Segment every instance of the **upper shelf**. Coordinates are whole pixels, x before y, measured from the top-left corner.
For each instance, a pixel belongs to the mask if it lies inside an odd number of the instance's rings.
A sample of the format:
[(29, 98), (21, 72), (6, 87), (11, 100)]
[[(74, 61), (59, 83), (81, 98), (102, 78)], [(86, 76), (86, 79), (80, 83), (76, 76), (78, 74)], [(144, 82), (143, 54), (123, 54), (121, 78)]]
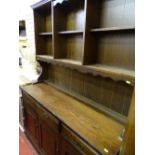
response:
[(57, 33), (63, 35), (76, 34), (82, 34), (84, 32), (81, 30), (69, 30), (65, 31), (60, 31)]
[(130, 85), (134, 85), (135, 81), (135, 71), (121, 68), (106, 65), (96, 64), (86, 65), (82, 65), (82, 63), (78, 61), (67, 59), (53, 59), (53, 57), (52, 56), (44, 55), (37, 55), (37, 60), (49, 63), (52, 63), (61, 65), (72, 68), (84, 73), (89, 73), (95, 76), (100, 76), (113, 79), (113, 80), (118, 81), (123, 81), (128, 84)]
[(95, 28), (90, 30), (90, 32), (100, 32), (113, 31), (124, 31), (135, 30), (135, 27), (133, 26), (126, 26), (122, 27), (115, 27), (101, 28)]
[(54, 34), (51, 32), (40, 32), (39, 35), (42, 36), (50, 36)]

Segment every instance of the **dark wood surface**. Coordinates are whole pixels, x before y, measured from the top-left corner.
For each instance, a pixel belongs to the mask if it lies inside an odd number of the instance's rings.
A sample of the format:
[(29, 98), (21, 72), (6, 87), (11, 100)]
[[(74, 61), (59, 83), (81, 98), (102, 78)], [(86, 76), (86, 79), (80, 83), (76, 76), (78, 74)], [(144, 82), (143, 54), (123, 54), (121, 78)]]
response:
[(127, 116), (130, 104), (130, 102), (132, 94), (133, 86), (130, 85), (123, 82), (116, 82), (110, 79), (106, 78), (99, 77), (95, 77), (89, 74), (84, 74), (79, 72), (75, 70), (71, 70), (67, 68), (59, 66), (49, 66), (48, 75), (47, 83), (51, 84), (63, 91), (76, 98), (96, 108), (100, 111), (107, 111), (111, 113), (111, 115), (116, 115), (117, 118), (118, 114), (115, 114), (115, 112), (120, 114), (120, 116)]
[(40, 32), (39, 35), (44, 36), (52, 35), (54, 33), (50, 32)]
[(67, 59), (60, 58), (58, 59), (52, 59), (54, 58), (48, 55), (37, 55), (37, 60), (53, 64), (56, 64), (61, 66), (65, 66), (65, 67), (78, 70), (80, 72), (84, 73), (88, 73), (92, 75), (99, 76), (103, 77), (103, 78), (107, 77), (113, 79), (115, 81), (125, 81), (123, 82), (130, 81), (128, 82), (132, 85), (134, 85), (135, 81), (135, 71), (125, 69), (117, 67), (110, 66), (106, 65), (97, 64), (87, 65), (81, 65), (83, 64), (79, 61)]
[[(100, 75), (106, 77), (108, 76), (114, 79), (121, 79), (125, 81), (129, 81), (134, 85), (134, 60), (135, 62), (134, 52), (134, 0), (115, 0), (107, 1), (100, 0), (96, 3), (94, 0), (86, 1), (81, 0), (79, 1), (75, 0), (73, 1), (63, 2), (63, 4), (59, 4), (54, 6), (49, 2), (41, 7), (34, 9), (35, 28), (36, 40), (36, 48), (37, 54), (43, 54), (53, 56), (54, 60), (56, 58), (67, 60), (65, 61), (58, 61), (57, 64), (68, 63), (69, 65), (73, 65), (73, 69), (77, 63), (88, 65), (92, 65), (89, 69), (80, 67), (79, 70), (82, 69), (86, 72), (92, 73), (95, 75)], [(45, 38), (41, 36), (50, 36), (47, 35), (50, 30), (53, 35)], [(103, 34), (97, 33), (90, 33), (90, 31), (97, 32), (104, 32)], [(115, 70), (116, 67), (119, 70)]]
[(24, 116), (25, 118), (24, 123), (24, 127), (26, 131), (26, 134), (28, 137), (33, 143), (36, 149), (39, 150), (40, 143), (39, 132), (39, 126), (37, 114), (34, 107), (32, 105), (28, 104), (27, 103), (29, 102), (25, 102), (25, 99), (24, 101)]
[(58, 134), (54, 132), (51, 128), (49, 128), (50, 121), (49, 120), (48, 124), (43, 121), (40, 121), (40, 125), (41, 139), (41, 146), (40, 148), (43, 154), (46, 155), (59, 155), (58, 152), (59, 138)]
[(122, 27), (115, 27), (101, 28), (94, 28), (89, 31), (93, 32), (100, 32), (113, 31), (130, 31), (135, 29), (135, 27), (133, 26), (126, 26)]
[[(84, 54), (83, 64), (100, 64), (107, 65), (110, 67), (118, 67), (120, 68), (134, 71), (134, 0), (127, 0), (129, 1), (121, 0), (115, 0), (117, 1), (111, 0), (112, 1), (104, 0), (99, 0), (96, 4), (96, 0), (89, 0), (88, 2), (87, 0), (86, 11), (86, 25), (84, 39), (85, 39)], [(91, 31), (96, 32), (101, 32), (99, 33), (91, 33)]]
[(81, 30), (72, 30), (68, 31), (60, 31), (57, 33), (65, 35), (76, 34), (80, 34), (81, 33), (82, 35), (83, 31)]
[(47, 3), (41, 7), (38, 7), (34, 12), (34, 25), (35, 31), (36, 53), (39, 54), (53, 55), (52, 44), (52, 36), (53, 30), (52, 25), (51, 2), (49, 2)]
[(128, 117), (128, 123), (126, 127), (125, 138), (123, 142), (123, 143), (120, 155), (126, 155), (126, 154), (130, 155), (134, 155), (135, 153), (135, 90), (134, 90), (131, 103), (130, 109)]
[[(45, 155), (59, 155), (62, 153), (72, 153), (74, 154), (80, 152), (80, 154), (94, 155), (98, 155), (98, 153), (90, 146), (86, 143), (70, 129), (60, 122), (60, 120), (56, 118), (53, 114), (49, 113), (46, 109), (37, 102), (30, 96), (27, 93), (23, 92), (23, 101), (25, 110), (27, 109), (28, 112), (33, 114), (35, 119), (34, 120), (36, 121), (30, 121), (32, 122), (27, 124), (26, 122), (25, 122), (27, 126), (26, 131), (25, 131), (28, 136), (33, 144), (34, 144), (36, 148), (40, 154)], [(35, 136), (36, 130), (38, 136), (34, 139), (33, 135)], [(29, 130), (30, 128), (32, 133), (32, 134), (29, 134)], [(38, 142), (40, 143), (36, 143), (36, 139)], [(26, 118), (28, 117), (26, 113)], [(32, 111), (31, 109), (33, 109), (33, 112)], [(33, 127), (34, 130), (32, 130)]]
[[(86, 141), (90, 143), (103, 152), (111, 146), (111, 154), (120, 146), (115, 137), (116, 132), (106, 126), (107, 124), (113, 128), (111, 121), (113, 117), (122, 122), (126, 122), (130, 106), (131, 98), (135, 81), (135, 18), (134, 12), (135, 4), (134, 0), (80, 0), (64, 1), (62, 4), (52, 5), (51, 1), (44, 0), (32, 6), (34, 10), (35, 36), (37, 60), (40, 62), (43, 68), (43, 73), (39, 79), (47, 82), (50, 86), (44, 84), (31, 86), (26, 88), (28, 92), (52, 112), (56, 112), (62, 121), (66, 121), (66, 125), (72, 127), (74, 131), (81, 136), (87, 135)], [(99, 139), (99, 134), (103, 134), (107, 129), (112, 142), (109, 140), (97, 141), (96, 138)], [(91, 130), (92, 134), (88, 133), (89, 129), (93, 126), (89, 121), (93, 121), (98, 123), (103, 121), (105, 122), (95, 129)], [(79, 100), (72, 99), (60, 92), (55, 93), (53, 86)], [(50, 97), (52, 93), (56, 94), (56, 102), (52, 102), (53, 107), (51, 106)], [(97, 110), (96, 113), (89, 111), (86, 103), (95, 109), (93, 111)], [(84, 119), (88, 125), (83, 124), (82, 119), (88, 117), (90, 119)], [(71, 118), (68, 117), (74, 115), (73, 117), (76, 121), (72, 122)], [(63, 111), (63, 108), (67, 110), (68, 114)], [(44, 99), (45, 95), (49, 97), (49, 99)], [(84, 129), (80, 129), (82, 125)], [(93, 116), (89, 115), (92, 112)], [(34, 91), (38, 90), (40, 93)], [(83, 111), (84, 108), (87, 112)], [(111, 144), (106, 146), (107, 143)], [(100, 116), (105, 118), (99, 118)], [(84, 103), (85, 105), (80, 105)]]
[[(77, 152), (80, 152), (80, 154), (93, 155), (98, 155), (102, 153), (99, 153), (99, 152), (95, 150), (86, 143), (78, 136), (76, 134), (63, 124), (62, 126), (61, 133), (61, 137), (66, 141), (71, 144), (69, 145), (72, 146), (70, 145), (74, 146), (75, 149), (79, 151)], [(67, 149), (66, 150), (67, 152)]]
[(57, 117), (65, 124), (68, 126), (81, 137), (101, 152), (104, 153), (106, 148), (107, 151), (108, 149), (109, 154), (114, 154), (118, 152), (121, 144), (119, 137), (124, 127), (124, 126), (115, 121), (107, 116), (97, 112), (91, 108), (76, 100), (66, 95), (46, 84), (42, 83), (34, 85), (24, 86), (23, 85), (22, 89), (32, 96), (35, 99), (43, 106), (49, 111)]
[(53, 16), (54, 28), (54, 58), (58, 58), (69, 59), (74, 61), (78, 61), (82, 62), (83, 56), (83, 48), (84, 44), (83, 39), (83, 34), (85, 22), (83, 17), (84, 15), (84, 1), (82, 0), (74, 0), (72, 1), (65, 2), (61, 5), (56, 6), (53, 8), (53, 12), (54, 18)]
[(81, 153), (80, 153), (75, 149), (74, 149), (70, 143), (63, 139), (62, 138), (61, 145), (61, 150), (60, 155), (81, 155)]

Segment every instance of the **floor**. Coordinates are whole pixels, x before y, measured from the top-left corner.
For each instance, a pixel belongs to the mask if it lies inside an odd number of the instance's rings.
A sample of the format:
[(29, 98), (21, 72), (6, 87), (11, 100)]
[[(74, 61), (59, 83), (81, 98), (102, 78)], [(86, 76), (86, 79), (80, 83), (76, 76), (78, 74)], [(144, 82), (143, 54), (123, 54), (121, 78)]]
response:
[(35, 149), (27, 138), (25, 134), (19, 129), (19, 155), (38, 155), (38, 154)]

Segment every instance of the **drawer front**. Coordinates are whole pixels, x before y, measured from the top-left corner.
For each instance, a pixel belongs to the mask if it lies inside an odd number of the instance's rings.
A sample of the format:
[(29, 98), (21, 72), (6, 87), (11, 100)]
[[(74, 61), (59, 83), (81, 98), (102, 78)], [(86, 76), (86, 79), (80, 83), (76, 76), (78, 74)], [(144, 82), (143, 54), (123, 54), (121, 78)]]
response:
[(41, 113), (39, 115), (40, 121), (44, 123), (52, 130), (58, 133), (60, 132), (60, 121), (55, 117), (44, 109), (43, 108), (41, 109), (40, 110)]
[(79, 137), (74, 133), (67, 127), (64, 125), (62, 127), (62, 131), (61, 133), (64, 138), (65, 139), (69, 142), (80, 152), (81, 152), (82, 155), (101, 155), (97, 152), (87, 144)]
[(37, 103), (36, 102), (32, 97), (25, 93), (21, 94), (23, 95), (23, 102), (24, 106), (28, 105), (29, 106), (33, 109), (35, 109), (36, 112), (37, 110)]
[(46, 110), (40, 105), (39, 104), (39, 103), (32, 98), (32, 97), (25, 93), (23, 93), (23, 100), (27, 105), (28, 103), (28, 106), (34, 109), (35, 109), (35, 110), (37, 113), (40, 121), (44, 123), (47, 123), (45, 124), (49, 126), (48, 127), (57, 132), (61, 131), (60, 130), (60, 121)]

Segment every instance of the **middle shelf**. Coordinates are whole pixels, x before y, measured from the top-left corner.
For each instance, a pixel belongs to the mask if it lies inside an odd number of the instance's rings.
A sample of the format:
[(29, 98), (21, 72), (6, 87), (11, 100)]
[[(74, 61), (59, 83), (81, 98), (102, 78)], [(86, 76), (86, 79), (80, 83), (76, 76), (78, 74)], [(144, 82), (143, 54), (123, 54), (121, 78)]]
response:
[(42, 36), (50, 36), (54, 34), (51, 32), (40, 32), (39, 35)]
[(70, 30), (66, 31), (59, 31), (58, 34), (64, 35), (77, 34), (82, 34), (84, 32), (81, 30)]

